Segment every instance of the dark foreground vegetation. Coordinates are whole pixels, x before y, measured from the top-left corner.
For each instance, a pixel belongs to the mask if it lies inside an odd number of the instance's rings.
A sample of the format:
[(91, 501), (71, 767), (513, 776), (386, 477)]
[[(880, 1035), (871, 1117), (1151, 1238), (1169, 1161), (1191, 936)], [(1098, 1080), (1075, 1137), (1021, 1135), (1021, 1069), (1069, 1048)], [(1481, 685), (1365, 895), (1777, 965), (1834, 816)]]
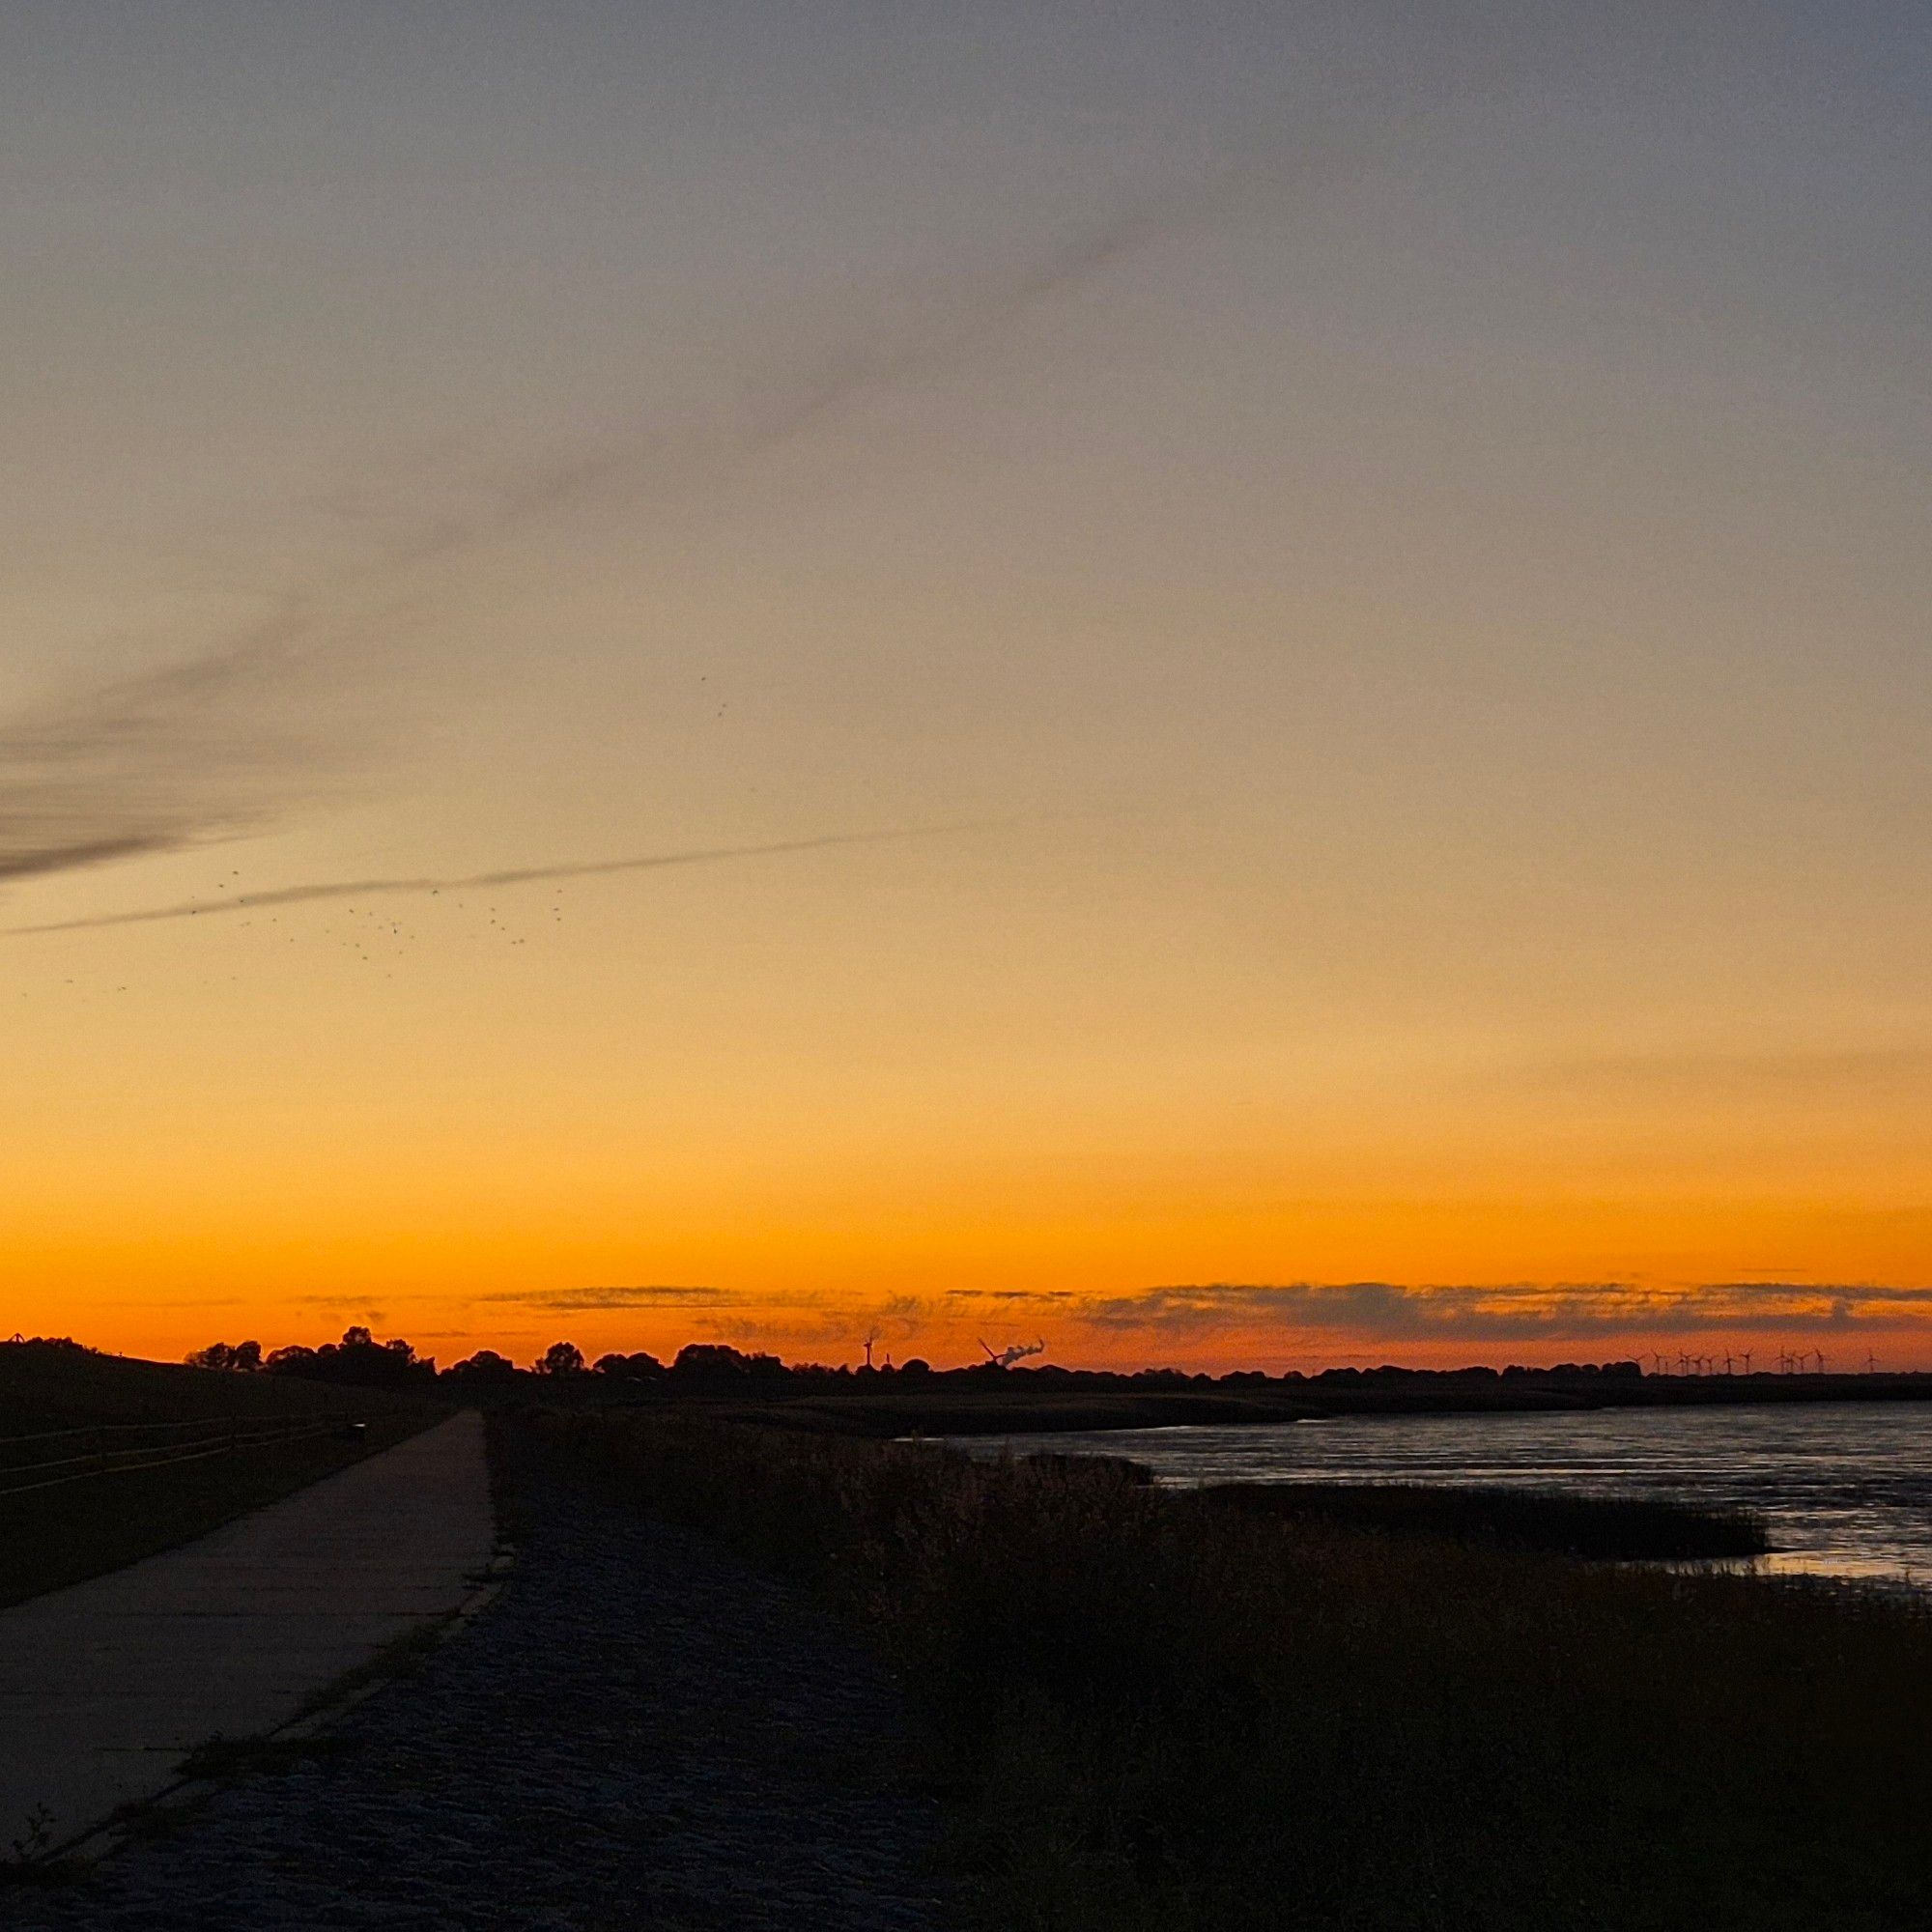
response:
[(1926, 1804), (1932, 1793), (1932, 1616), (1918, 1603), (1799, 1580), (1628, 1571), (1200, 1492), (1160, 1490), (1109, 1459), (973, 1460), (930, 1445), (865, 1442), (724, 1423), (688, 1409), (599, 1413), (548, 1406), (505, 1426), (545, 1462), (810, 1582), (889, 1648), (920, 1700), (954, 1821), (953, 1848), (986, 1926), (1050, 1932), (1276, 1932), (1276, 1928), (1921, 1928), (1932, 1921)]
[(256, 1377), (217, 1376), (188, 1368), (100, 1355), (62, 1340), (0, 1344), (0, 1606), (97, 1575), (196, 1536), (401, 1439), (448, 1410), (445, 1405), (376, 1390), (323, 1387)]

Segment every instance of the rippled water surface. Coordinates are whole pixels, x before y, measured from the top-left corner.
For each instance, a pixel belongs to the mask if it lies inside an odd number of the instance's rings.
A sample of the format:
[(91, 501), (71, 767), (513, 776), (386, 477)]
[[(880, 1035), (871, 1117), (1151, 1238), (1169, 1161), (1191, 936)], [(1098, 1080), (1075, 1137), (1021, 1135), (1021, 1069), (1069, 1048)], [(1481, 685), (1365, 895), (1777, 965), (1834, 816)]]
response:
[(1932, 1403), (1835, 1404), (1612, 1410), (1586, 1413), (1361, 1417), (1254, 1428), (1198, 1427), (1115, 1433), (1017, 1435), (960, 1446), (1124, 1455), (1151, 1467), (1159, 1481), (1184, 1485), (1232, 1480), (1391, 1482), (1523, 1487), (1599, 1495), (1662, 1495), (1706, 1505), (1749, 1507), (1768, 1519), (1775, 1551), (1767, 1567), (1845, 1576), (1902, 1577), (1932, 1586)]

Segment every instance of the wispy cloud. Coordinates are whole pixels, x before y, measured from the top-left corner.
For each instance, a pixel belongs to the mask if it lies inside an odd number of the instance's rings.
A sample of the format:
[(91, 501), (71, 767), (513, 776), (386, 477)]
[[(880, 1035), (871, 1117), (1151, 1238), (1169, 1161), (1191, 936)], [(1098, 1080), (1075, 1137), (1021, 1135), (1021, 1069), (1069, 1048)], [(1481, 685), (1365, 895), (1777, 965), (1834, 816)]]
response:
[[(458, 508), (397, 517), (398, 531), (356, 563), (182, 662), (0, 723), (0, 882), (47, 876), (115, 861), (183, 849), (258, 827), (311, 800), (330, 774), (356, 763), (369, 750), (356, 731), (324, 724), (317, 688), (395, 644), (401, 628), (396, 599), (434, 587), (424, 571), (592, 501), (620, 501), (661, 486), (684, 496), (756, 457), (807, 436), (863, 399), (935, 374), (993, 343), (1028, 314), (1225, 207), (1238, 190), (1234, 179), (1145, 200), (1015, 268), (981, 271), (899, 327), (861, 329), (845, 344), (771, 384), (748, 389), (746, 402), (718, 422), (675, 433), (658, 424), (527, 469)], [(434, 881), (359, 890), (437, 890)]]
[(1189, 1340), (1275, 1328), (1400, 1344), (1438, 1340), (1475, 1344), (1577, 1341), (1723, 1330), (1732, 1332), (1834, 1330), (1932, 1317), (1932, 1288), (1758, 1282), (1651, 1289), (1622, 1283), (1492, 1286), (1357, 1284), (1201, 1284), (1158, 1287), (1081, 1304), (1073, 1316), (1083, 1326), (1117, 1336), (1132, 1333)]
[(1025, 1290), (959, 1289), (947, 1292), (941, 1299), (948, 1304), (975, 1302), (1018, 1303), (1034, 1306), (1047, 1306), (1075, 1300), (1074, 1292), (1069, 1290)]
[[(494, 1292), (469, 1298), (473, 1307), (537, 1316), (649, 1314), (671, 1320), (680, 1340), (718, 1340), (785, 1351), (830, 1350), (832, 1359), (846, 1358), (868, 1337), (902, 1353), (908, 1347), (977, 1359), (978, 1340), (1046, 1336), (1054, 1358), (1163, 1360), (1211, 1354), (1234, 1360), (1291, 1353), (1327, 1356), (1464, 1348), (1478, 1354), (1500, 1349), (1574, 1348), (1629, 1354), (1671, 1337), (1785, 1338), (1932, 1333), (1932, 1285), (1750, 1280), (1657, 1287), (1623, 1282), (1488, 1285), (1403, 1285), (1382, 1282), (1166, 1285), (1097, 1298), (1071, 1290), (958, 1288), (919, 1293), (843, 1295), (835, 1290), (771, 1292), (702, 1285), (603, 1285)], [(360, 1307), (347, 1297), (317, 1297), (328, 1306)]]
[(745, 845), (703, 847), (613, 859), (569, 862), (452, 876), (384, 877), (320, 882), (58, 922), (0, 929), (0, 938), (17, 938), (96, 928), (224, 916), (329, 900), (357, 900), (380, 896), (425, 895), (705, 865), (858, 845), (872, 845), (980, 829), (965, 825), (828, 835)]
[(611, 1285), (554, 1290), (496, 1292), (472, 1297), (476, 1303), (509, 1305), (550, 1312), (582, 1312), (639, 1309), (714, 1309), (740, 1306), (745, 1297), (715, 1287), (684, 1285)]
[(40, 704), (0, 726), (0, 881), (36, 877), (179, 847), (242, 831), (312, 793), (340, 763), (344, 748), (330, 731), (302, 717), (305, 689), (298, 668), (326, 631), (309, 605), (295, 603), (194, 659), (119, 681), (64, 703)]

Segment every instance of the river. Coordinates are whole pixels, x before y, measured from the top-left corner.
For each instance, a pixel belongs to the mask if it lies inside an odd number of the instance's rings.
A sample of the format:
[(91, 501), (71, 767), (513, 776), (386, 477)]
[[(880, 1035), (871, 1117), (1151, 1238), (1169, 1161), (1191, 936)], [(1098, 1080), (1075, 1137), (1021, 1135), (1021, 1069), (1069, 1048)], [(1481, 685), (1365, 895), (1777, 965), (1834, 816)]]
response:
[(1901, 1579), (1932, 1587), (1932, 1404), (1903, 1403), (1609, 1409), (1586, 1412), (1353, 1417), (1260, 1427), (1183, 1427), (1127, 1432), (1024, 1435), (960, 1442), (977, 1454), (1000, 1449), (1126, 1456), (1150, 1468), (1157, 1481), (1184, 1486), (1225, 1481), (1387, 1482), (1531, 1488), (1596, 1495), (1659, 1495), (1710, 1506), (1749, 1508), (1766, 1518), (1775, 1552), (1757, 1567), (1848, 1577)]

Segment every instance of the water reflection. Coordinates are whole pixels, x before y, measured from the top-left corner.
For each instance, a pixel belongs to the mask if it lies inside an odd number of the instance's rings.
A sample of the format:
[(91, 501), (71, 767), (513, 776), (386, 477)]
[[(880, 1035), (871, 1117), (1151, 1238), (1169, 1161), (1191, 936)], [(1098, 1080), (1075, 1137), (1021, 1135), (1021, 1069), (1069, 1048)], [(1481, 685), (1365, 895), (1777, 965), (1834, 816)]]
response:
[(1763, 1567), (1848, 1577), (1900, 1577), (1932, 1585), (1932, 1404), (1900, 1403), (1605, 1410), (1587, 1413), (1345, 1418), (1259, 1428), (1195, 1427), (1117, 1433), (1018, 1435), (960, 1443), (978, 1453), (1004, 1448), (1131, 1456), (1163, 1482), (1184, 1485), (1229, 1480), (1396, 1482), (1527, 1487), (1599, 1495), (1660, 1495), (1705, 1505), (1749, 1507), (1767, 1518), (1775, 1551)]

